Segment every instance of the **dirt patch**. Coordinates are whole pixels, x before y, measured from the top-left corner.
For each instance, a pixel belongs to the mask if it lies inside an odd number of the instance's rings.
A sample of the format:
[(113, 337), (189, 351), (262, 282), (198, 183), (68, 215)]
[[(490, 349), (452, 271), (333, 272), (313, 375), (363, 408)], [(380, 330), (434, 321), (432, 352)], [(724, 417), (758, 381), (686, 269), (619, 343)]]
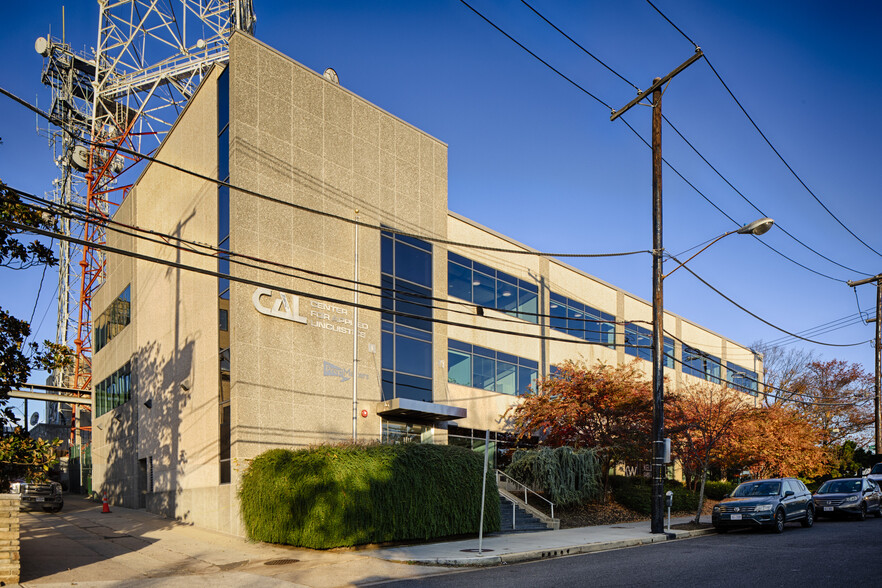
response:
[[(645, 521), (649, 520), (648, 516), (623, 506), (611, 499), (607, 502), (590, 502), (577, 506), (564, 509), (555, 508), (555, 516), (560, 519), (562, 529), (588, 526), (607, 525)], [(702, 512), (702, 523), (697, 526), (688, 528), (674, 525), (673, 528), (683, 528), (688, 530), (706, 528), (710, 526), (710, 517), (713, 507), (718, 501), (706, 499)], [(672, 517), (682, 517), (687, 516), (694, 517), (695, 512), (673, 512)], [(683, 523), (688, 526), (693, 523)]]

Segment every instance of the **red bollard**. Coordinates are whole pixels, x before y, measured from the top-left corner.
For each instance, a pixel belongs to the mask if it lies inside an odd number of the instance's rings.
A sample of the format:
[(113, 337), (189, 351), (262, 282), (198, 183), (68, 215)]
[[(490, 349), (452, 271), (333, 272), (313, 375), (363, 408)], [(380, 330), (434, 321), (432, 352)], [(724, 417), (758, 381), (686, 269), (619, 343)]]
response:
[(107, 499), (106, 490), (105, 492), (104, 490), (103, 495), (102, 513), (111, 513), (109, 506), (109, 504)]

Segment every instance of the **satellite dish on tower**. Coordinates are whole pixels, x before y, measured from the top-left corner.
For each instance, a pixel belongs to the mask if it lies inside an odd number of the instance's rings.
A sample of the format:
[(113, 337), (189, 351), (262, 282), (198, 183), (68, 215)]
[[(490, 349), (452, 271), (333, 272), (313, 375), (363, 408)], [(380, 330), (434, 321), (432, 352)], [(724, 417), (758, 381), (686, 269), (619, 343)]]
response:
[(38, 423), (39, 419), (39, 415), (37, 412), (33, 412), (31, 416), (29, 421), (31, 426), (35, 426)]

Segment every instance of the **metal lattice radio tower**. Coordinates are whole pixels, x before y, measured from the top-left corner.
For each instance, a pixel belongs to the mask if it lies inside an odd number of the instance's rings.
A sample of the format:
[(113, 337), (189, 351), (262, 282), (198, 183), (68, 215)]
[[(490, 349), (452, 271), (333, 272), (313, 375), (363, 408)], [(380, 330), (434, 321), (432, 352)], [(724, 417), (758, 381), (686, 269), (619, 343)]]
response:
[[(228, 40), (234, 29), (253, 34), (255, 19), (251, 0), (98, 0), (97, 46), (87, 53), (74, 51), (63, 34), (60, 40), (50, 36), (38, 38), (34, 47), (44, 58), (42, 82), (51, 88), (53, 126), (47, 131), (60, 174), (54, 182), (54, 203), (88, 213), (83, 221), (61, 220), (63, 233), (98, 245), (105, 241), (103, 222), (122, 201), (143, 167), (139, 154), (153, 154), (212, 64), (228, 62)], [(104, 258), (100, 251), (90, 245), (78, 247), (60, 239), (58, 305), (56, 341), (74, 349), (75, 361), (71, 372), (52, 374), (55, 385), (91, 390), (92, 321), (92, 295), (104, 278)], [(90, 430), (73, 414), (72, 441), (77, 431)]]

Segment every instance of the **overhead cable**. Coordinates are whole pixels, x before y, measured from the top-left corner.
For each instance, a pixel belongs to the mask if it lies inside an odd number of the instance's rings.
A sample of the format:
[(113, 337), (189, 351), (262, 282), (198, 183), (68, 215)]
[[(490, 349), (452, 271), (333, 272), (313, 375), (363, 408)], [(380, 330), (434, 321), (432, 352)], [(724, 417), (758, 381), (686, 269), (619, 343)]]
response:
[[(812, 197), (841, 227), (868, 249), (878, 255), (882, 256), (882, 254), (863, 240), (846, 225), (814, 192), (786, 160), (746, 110), (705, 54), (705, 61), (715, 76), (754, 128), (779, 159), (798, 182)], [(691, 39), (649, 0), (645, 1), (692, 44), (697, 46)]]

